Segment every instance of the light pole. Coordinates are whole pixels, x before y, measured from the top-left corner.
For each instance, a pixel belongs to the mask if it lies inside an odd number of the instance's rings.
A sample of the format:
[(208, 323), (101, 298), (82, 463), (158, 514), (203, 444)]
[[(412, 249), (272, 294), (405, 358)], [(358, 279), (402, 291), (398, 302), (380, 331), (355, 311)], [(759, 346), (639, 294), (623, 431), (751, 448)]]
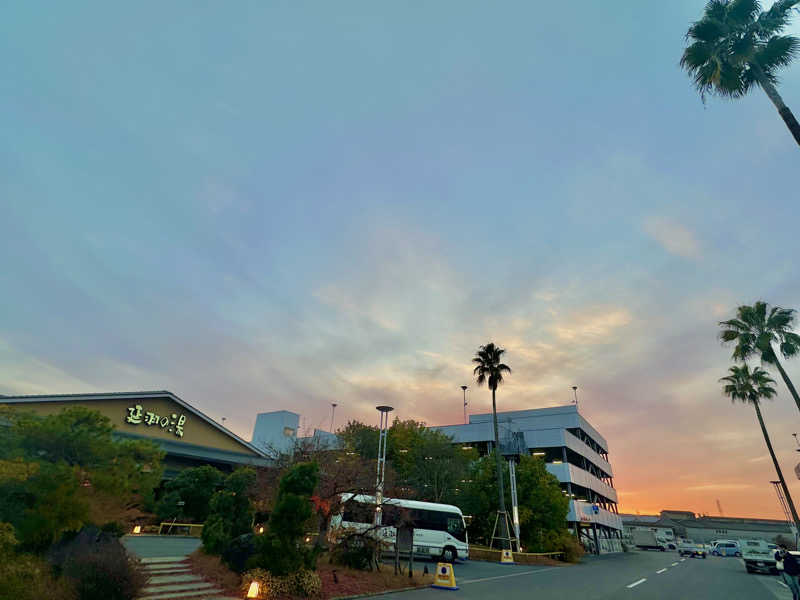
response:
[(390, 406), (381, 405), (376, 407), (380, 414), (379, 439), (377, 469), (375, 503), (376, 504), (374, 524), (379, 526), (382, 522), (382, 506), (385, 472), (385, 466), (387, 445), (389, 413), (394, 409)]
[(335, 408), (337, 407), (337, 403), (331, 403), (332, 410), (331, 417), (331, 430), (330, 428), (331, 433), (334, 433), (334, 422)]
[(574, 385), (573, 384), (572, 389), (574, 393), (574, 403), (577, 409), (578, 405), (577, 390), (578, 389), (576, 385)]
[(465, 424), (467, 424), (467, 407), (466, 392), (468, 388), (468, 386), (466, 385), (462, 385), (461, 388), (464, 394), (463, 399), (464, 421)]

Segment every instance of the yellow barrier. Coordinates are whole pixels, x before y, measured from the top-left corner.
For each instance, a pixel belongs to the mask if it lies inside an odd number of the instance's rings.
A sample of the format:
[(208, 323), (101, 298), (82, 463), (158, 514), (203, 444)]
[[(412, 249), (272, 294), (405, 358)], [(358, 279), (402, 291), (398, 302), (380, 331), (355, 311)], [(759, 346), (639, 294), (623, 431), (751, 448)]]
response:
[(200, 537), (203, 529), (203, 524), (180, 523), (166, 522), (162, 522), (159, 527), (158, 534), (161, 535), (181, 535), (181, 534), (193, 537)]

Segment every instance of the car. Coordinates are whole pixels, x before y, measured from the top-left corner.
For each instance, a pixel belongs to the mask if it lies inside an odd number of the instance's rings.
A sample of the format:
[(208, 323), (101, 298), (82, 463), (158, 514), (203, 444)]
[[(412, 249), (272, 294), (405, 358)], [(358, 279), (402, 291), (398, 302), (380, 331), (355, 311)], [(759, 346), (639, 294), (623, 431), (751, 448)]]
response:
[(678, 545), (679, 556), (685, 556), (693, 558), (696, 557), (706, 559), (708, 554), (708, 549), (703, 543), (696, 543), (691, 540), (685, 540)]
[(770, 550), (766, 541), (757, 539), (747, 539), (739, 541), (742, 554), (742, 559), (747, 573), (761, 572), (762, 573), (775, 574), (779, 571), (775, 558), (773, 550)]
[(728, 556), (741, 557), (741, 553), (739, 543), (734, 540), (720, 540), (713, 544), (711, 554), (717, 556)]

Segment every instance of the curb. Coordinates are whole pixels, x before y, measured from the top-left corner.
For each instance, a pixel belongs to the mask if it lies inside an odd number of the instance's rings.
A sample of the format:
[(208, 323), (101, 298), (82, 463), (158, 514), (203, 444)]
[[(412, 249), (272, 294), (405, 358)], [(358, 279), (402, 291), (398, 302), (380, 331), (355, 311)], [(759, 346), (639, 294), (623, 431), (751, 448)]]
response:
[(422, 585), (381, 591), (381, 592), (368, 593), (355, 595), (330, 597), (332, 598), (329, 600), (352, 600), (369, 597), (380, 596), (420, 589), (426, 589), (430, 586), (426, 584)]

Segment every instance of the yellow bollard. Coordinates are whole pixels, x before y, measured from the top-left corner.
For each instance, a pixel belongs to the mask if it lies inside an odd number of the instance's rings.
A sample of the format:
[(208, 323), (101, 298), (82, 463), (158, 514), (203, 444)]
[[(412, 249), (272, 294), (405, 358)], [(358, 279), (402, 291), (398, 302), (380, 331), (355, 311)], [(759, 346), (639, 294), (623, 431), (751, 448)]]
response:
[(459, 589), (456, 584), (452, 563), (438, 563), (437, 565), (435, 577), (432, 586), (434, 588), (450, 590), (455, 590)]
[(503, 549), (501, 557), (501, 564), (514, 564), (513, 554), (511, 550)]

